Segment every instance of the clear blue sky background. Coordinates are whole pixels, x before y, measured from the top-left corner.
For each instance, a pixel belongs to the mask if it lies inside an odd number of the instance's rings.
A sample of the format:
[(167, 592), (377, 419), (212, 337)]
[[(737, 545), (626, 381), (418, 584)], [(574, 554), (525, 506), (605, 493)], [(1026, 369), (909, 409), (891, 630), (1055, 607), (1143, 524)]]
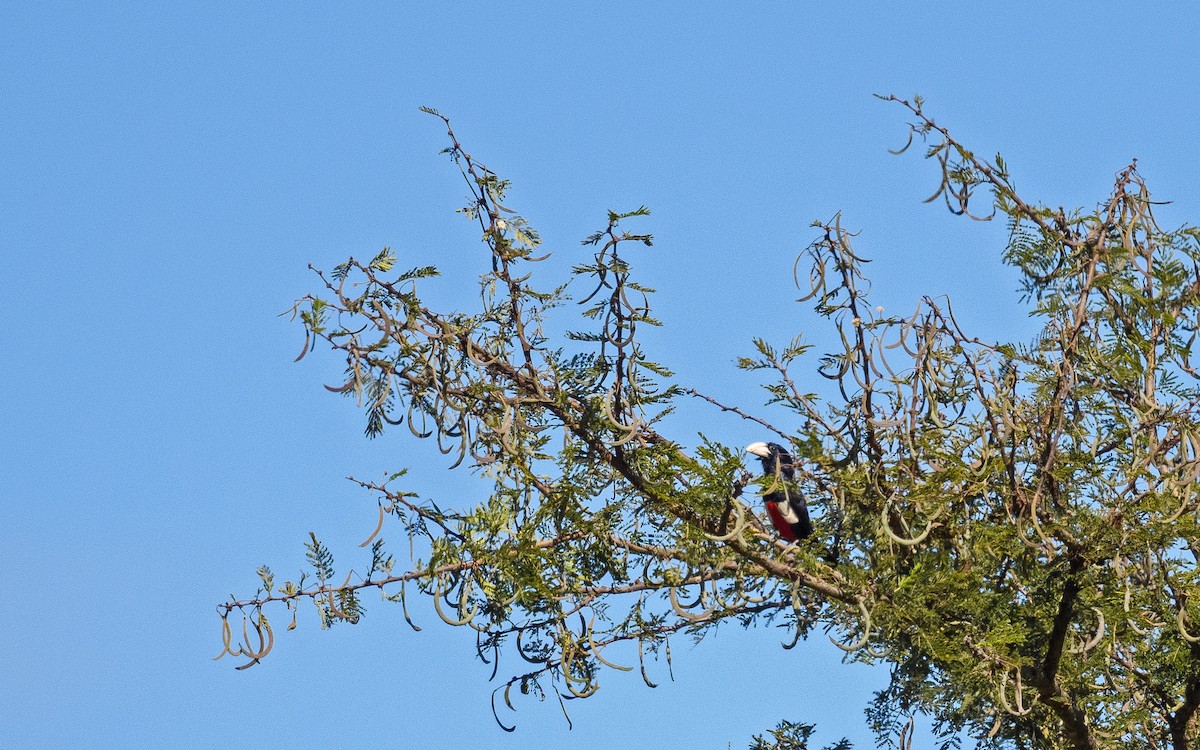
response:
[[(821, 639), (785, 653), (778, 630), (724, 631), (697, 646), (675, 644), (675, 680), (650, 691), (635, 676), (610, 675), (597, 697), (574, 705), (572, 733), (553, 704), (518, 703), (518, 733), (503, 735), (490, 719), (488, 669), (471, 658), (473, 639), (418, 610), (423, 633), (407, 631), (396, 606), (373, 605), (361, 625), (320, 632), (310, 610), (263, 665), (240, 673), (210, 658), (219, 650), (217, 602), (255, 589), (254, 567), (270, 563), (281, 579), (300, 571), (307, 531), (317, 530), (343, 565), (360, 564), (355, 545), (374, 525), (374, 500), (344, 480), (409, 466), (422, 494), (446, 503), (469, 504), (476, 486), (450, 475), (433, 447), (393, 434), (369, 443), (352, 403), (323, 391), (341, 369), (328, 355), (293, 365), (302, 331), (277, 314), (316, 285), (306, 263), (324, 267), (392, 245), (407, 265), (438, 264), (447, 276), (425, 287), (436, 305), (469, 304), (483, 259), (474, 228), (454, 214), (466, 190), (440, 150), (445, 134), (419, 104), (449, 113), (469, 151), (516, 184), (511, 199), (557, 253), (549, 274), (582, 257), (578, 240), (603, 225), (605, 210), (650, 205), (657, 244), (636, 261), (666, 324), (653, 343), (681, 380), (750, 406), (762, 402), (754, 380), (731, 367), (755, 334), (781, 341), (802, 330), (823, 339), (791, 285), (791, 261), (812, 236), (807, 224), (841, 209), (872, 264), (877, 302), (900, 312), (924, 294), (951, 294), (967, 326), (987, 337), (1026, 337), (1031, 327), (1015, 298), (1015, 276), (999, 264), (1004, 227), (960, 221), (921, 201), (935, 186), (933, 165), (884, 150), (902, 144), (904, 113), (871, 93), (924, 94), (934, 115), (980, 153), (1003, 152), (1026, 195), (1055, 204), (1092, 205), (1106, 194), (1114, 172), (1136, 156), (1168, 226), (1199, 217), (1197, 11), (1188, 3), (972, 4), (740, 3), (248, 4), (7, 2), (0, 5), (0, 250), (4, 321), (0, 331), (0, 560), (7, 585), (0, 635), (0, 747), (374, 747), (529, 746), (737, 748), (781, 718), (818, 721), (823, 742), (847, 735), (871, 747), (859, 710), (885, 675), (865, 667), (840, 667), (836, 650)], [(695, 411), (677, 421), (684, 441), (700, 430), (735, 445), (760, 438), (746, 425)]]

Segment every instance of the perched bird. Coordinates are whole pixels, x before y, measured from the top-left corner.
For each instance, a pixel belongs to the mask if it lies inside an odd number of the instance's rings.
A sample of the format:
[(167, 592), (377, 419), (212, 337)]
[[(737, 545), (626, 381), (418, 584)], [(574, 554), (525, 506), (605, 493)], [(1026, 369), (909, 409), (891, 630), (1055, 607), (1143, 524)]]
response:
[(764, 475), (776, 479), (763, 498), (770, 519), (782, 538), (791, 542), (812, 535), (813, 529), (804, 496), (793, 482), (794, 470), (792, 458), (785, 448), (775, 443), (755, 442), (746, 447), (746, 452), (760, 457), (764, 470)]

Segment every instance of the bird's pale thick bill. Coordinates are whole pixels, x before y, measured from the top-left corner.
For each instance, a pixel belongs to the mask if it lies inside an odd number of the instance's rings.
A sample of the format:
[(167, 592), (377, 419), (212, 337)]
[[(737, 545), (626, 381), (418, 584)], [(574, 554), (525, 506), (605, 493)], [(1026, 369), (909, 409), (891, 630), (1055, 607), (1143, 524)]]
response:
[(770, 452), (767, 443), (763, 442), (755, 442), (745, 447), (745, 452), (755, 455), (761, 458), (767, 458), (770, 456)]

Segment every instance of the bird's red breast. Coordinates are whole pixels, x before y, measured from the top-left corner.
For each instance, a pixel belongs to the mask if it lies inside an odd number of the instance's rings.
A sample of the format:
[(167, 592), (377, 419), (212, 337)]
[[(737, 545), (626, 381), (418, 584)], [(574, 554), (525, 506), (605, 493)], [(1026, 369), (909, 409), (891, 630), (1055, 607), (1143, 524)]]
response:
[(782, 538), (788, 541), (796, 541), (797, 537), (793, 531), (790, 523), (785, 519), (775, 503), (769, 501), (765, 503), (768, 514), (774, 526)]

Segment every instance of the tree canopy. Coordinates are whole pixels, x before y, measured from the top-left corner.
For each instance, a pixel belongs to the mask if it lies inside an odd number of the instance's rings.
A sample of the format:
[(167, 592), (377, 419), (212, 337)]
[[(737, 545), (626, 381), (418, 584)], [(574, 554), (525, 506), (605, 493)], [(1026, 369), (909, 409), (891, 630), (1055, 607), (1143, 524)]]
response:
[[(606, 670), (638, 670), (652, 687), (676, 637), (698, 638), (721, 623), (787, 626), (790, 645), (825, 629), (852, 660), (889, 665), (890, 681), (867, 709), (868, 722), (882, 741), (904, 744), (911, 716), (924, 715), (947, 746), (969, 737), (988, 748), (1191, 748), (1200, 734), (1200, 588), (1199, 581), (1200, 377), (1190, 359), (1200, 324), (1200, 230), (1160, 228), (1136, 162), (1117, 172), (1111, 193), (1090, 209), (1051, 208), (1018, 193), (1004, 159), (977, 157), (926, 113), (921, 100), (886, 97), (909, 115), (907, 141), (939, 166), (936, 200), (961, 217), (1007, 222), (1003, 261), (1017, 269), (1041, 333), (1029, 342), (987, 342), (962, 329), (948, 300), (924, 298), (908, 316), (886, 316), (869, 301), (869, 282), (841, 217), (814, 224), (814, 239), (793, 267), (798, 288), (842, 346), (815, 357), (799, 337), (787, 343), (762, 340), (736, 366), (767, 375), (765, 404), (729, 404), (698, 387), (682, 386), (643, 343), (646, 328), (655, 326), (650, 289), (637, 281), (627, 250), (653, 241), (642, 228), (647, 209), (608, 214), (605, 226), (584, 241), (595, 252), (564, 281), (539, 278), (539, 234), (505, 202), (508, 183), (465, 151), (444, 116), (451, 156), (472, 192), (462, 214), (479, 225), (491, 262), (480, 278), (481, 304), (476, 311), (434, 311), (418, 296), (415, 281), (438, 273), (418, 259), (406, 271), (388, 248), (368, 262), (352, 259), (321, 275), (323, 290), (296, 303), (305, 332), (303, 355), (323, 342), (346, 362), (346, 381), (328, 389), (355, 397), (366, 411), (368, 435), (403, 428), (489, 482), (490, 492), (471, 507), (446, 508), (422, 498), (401, 474), (361, 485), (380, 498), (366, 571), (337, 574), (330, 550), (314, 535), (308, 543), (309, 572), (280, 586), (265, 566), (255, 595), (220, 605), (224, 650), (250, 667), (274, 644), (273, 606), (295, 612), (309, 600), (323, 626), (359, 620), (368, 591), (406, 607), (409, 596), (428, 597), (445, 623), (475, 629), (479, 658), (496, 665), (502, 652), (514, 652), (529, 666), (496, 688), (493, 710), (526, 696), (580, 698), (594, 694)], [(751, 421), (795, 456), (795, 481), (812, 511), (815, 533), (789, 544), (762, 520), (759, 500), (779, 479), (746, 470), (741, 447), (671, 433), (670, 412), (686, 400)], [(809, 728), (785, 722), (769, 746), (804, 747)], [(553, 333), (570, 300), (581, 313), (568, 331)], [(409, 562), (399, 562), (384, 538), (406, 538)]]

